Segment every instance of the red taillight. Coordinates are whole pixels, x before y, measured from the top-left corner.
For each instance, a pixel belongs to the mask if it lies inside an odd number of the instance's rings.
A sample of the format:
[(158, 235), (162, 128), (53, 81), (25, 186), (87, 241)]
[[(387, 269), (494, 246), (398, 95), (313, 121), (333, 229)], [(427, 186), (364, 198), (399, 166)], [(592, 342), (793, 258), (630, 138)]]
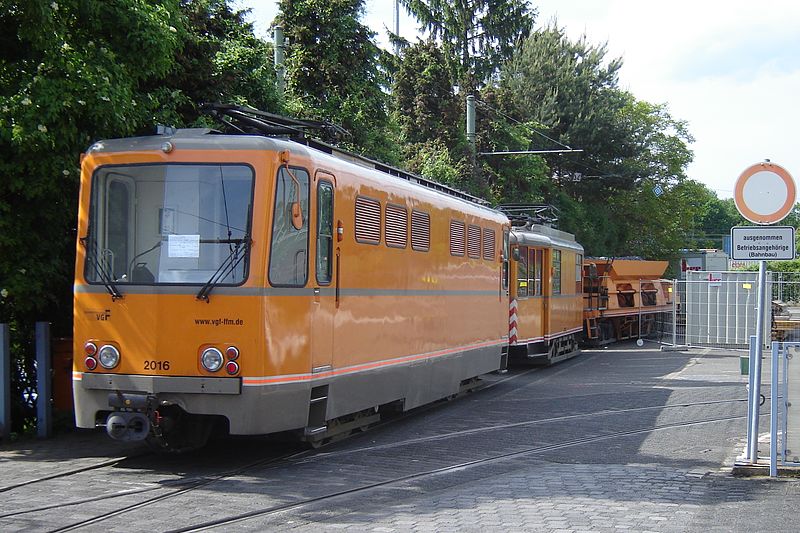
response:
[(232, 361), (229, 361), (226, 365), (225, 367), (228, 374), (233, 375), (237, 374), (239, 371), (239, 366), (236, 362)]
[(230, 361), (235, 361), (239, 356), (239, 350), (235, 346), (231, 346), (227, 348), (225, 352), (227, 357)]
[(92, 342), (86, 342), (84, 346), (84, 349), (87, 356), (94, 356), (97, 352), (97, 345)]
[(94, 370), (97, 366), (97, 360), (92, 357), (86, 357), (85, 361), (85, 365), (88, 370)]

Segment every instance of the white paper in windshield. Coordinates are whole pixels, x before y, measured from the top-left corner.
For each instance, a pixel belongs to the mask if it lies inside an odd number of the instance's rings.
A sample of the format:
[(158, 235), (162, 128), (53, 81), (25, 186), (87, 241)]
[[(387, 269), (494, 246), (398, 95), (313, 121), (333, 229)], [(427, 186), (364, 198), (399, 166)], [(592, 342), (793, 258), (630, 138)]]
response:
[(199, 258), (200, 252), (200, 235), (190, 235), (170, 234), (168, 237), (168, 254), (170, 258)]

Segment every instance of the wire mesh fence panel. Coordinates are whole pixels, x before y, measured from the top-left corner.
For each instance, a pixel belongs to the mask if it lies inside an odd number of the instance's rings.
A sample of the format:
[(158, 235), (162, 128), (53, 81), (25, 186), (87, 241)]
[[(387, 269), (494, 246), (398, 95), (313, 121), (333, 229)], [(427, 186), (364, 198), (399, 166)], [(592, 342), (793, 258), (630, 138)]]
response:
[(641, 304), (639, 308), (639, 316), (640, 338), (665, 344), (676, 344), (677, 333), (680, 328), (676, 326), (678, 309), (677, 292), (674, 281), (670, 280), (660, 279), (656, 280), (640, 280)]
[[(600, 314), (609, 330), (608, 337), (618, 340), (633, 338), (651, 340), (665, 344), (714, 347), (747, 350), (750, 335), (755, 335), (758, 317), (758, 272), (721, 272), (688, 271), (685, 280), (633, 280), (630, 287), (624, 287), (618, 283), (615, 291), (610, 291)], [(763, 331), (764, 347), (772, 340), (800, 343), (800, 273), (767, 273), (767, 301), (764, 311)]]
[(791, 272), (787, 273), (779, 272), (774, 274), (771, 287), (772, 313), (772, 340), (787, 342), (800, 342), (800, 273)]
[(668, 311), (650, 314), (643, 317), (642, 324), (642, 331), (640, 338), (664, 344), (673, 344), (675, 341), (673, 333), (675, 329), (673, 322), (673, 313)]
[[(685, 343), (689, 345), (727, 348), (748, 349), (748, 338), (756, 333), (758, 294), (758, 274), (753, 272), (687, 272), (687, 279), (679, 283), (678, 291), (681, 309), (685, 317)], [(771, 305), (766, 305), (764, 311), (764, 345), (768, 344), (771, 337), (769, 333), (771, 325)], [(771, 284), (768, 280), (767, 294), (771, 294)]]
[(779, 382), (781, 390), (778, 401), (783, 400), (783, 405), (779, 407), (780, 418), (778, 430), (781, 434), (781, 453), (784, 463), (800, 463), (800, 347), (795, 345), (782, 346), (780, 351), (782, 360)]
[(800, 306), (800, 272), (776, 272), (772, 273), (772, 289), (771, 293), (773, 301), (777, 300), (789, 304)]

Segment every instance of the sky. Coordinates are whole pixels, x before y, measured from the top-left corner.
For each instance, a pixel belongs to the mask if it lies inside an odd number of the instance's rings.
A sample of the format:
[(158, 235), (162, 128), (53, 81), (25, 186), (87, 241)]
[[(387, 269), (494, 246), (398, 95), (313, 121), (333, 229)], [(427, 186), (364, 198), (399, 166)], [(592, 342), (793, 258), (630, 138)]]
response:
[[(621, 57), (620, 87), (633, 93), (637, 99), (667, 106), (673, 118), (686, 121), (695, 140), (690, 146), (694, 153), (694, 160), (687, 169), (688, 176), (705, 184), (721, 198), (731, 198), (737, 177), (750, 165), (768, 159), (784, 167), (797, 181), (800, 177), (800, 33), (800, 3), (795, 0), (690, 0), (672, 0), (665, 2), (634, 0), (531, 0), (537, 12), (536, 26), (541, 27), (555, 20), (573, 40), (585, 34), (591, 44), (607, 43), (608, 58)], [(388, 48), (385, 29), (393, 26), (394, 0), (366, 0), (365, 23), (376, 32), (379, 45)], [(259, 36), (268, 37), (268, 29), (277, 11), (277, 2), (273, 0), (239, 0), (233, 3), (243, 8), (253, 8), (251, 19)], [(401, 8), (400, 34), (414, 41), (418, 25)]]

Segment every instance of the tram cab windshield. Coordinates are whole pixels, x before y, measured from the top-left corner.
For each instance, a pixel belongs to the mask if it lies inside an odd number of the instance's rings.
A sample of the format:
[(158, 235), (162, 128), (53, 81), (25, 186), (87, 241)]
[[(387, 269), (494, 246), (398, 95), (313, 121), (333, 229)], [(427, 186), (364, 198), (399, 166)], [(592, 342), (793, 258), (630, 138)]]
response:
[(248, 260), (253, 194), (253, 168), (242, 164), (142, 164), (126, 166), (102, 166), (95, 171), (92, 182), (89, 232), (82, 241), (86, 248), (85, 276), (88, 282), (108, 285), (133, 284), (142, 285), (165, 284), (204, 285), (217, 274), (217, 285), (238, 285), (244, 282), (248, 273)]

